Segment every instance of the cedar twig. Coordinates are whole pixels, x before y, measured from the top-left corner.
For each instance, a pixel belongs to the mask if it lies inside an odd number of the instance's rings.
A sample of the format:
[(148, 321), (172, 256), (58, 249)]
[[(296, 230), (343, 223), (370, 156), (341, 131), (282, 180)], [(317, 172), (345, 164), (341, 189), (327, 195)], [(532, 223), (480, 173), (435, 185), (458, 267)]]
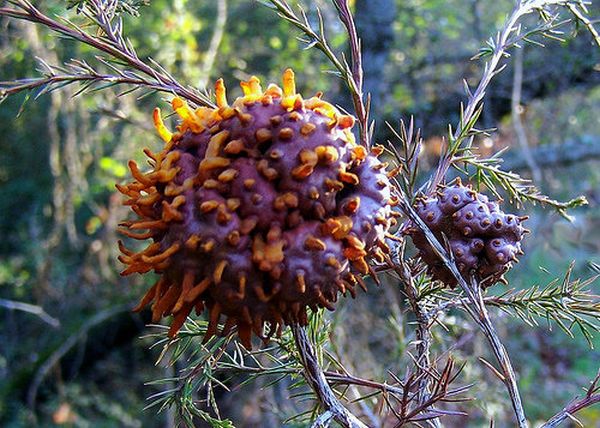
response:
[[(352, 84), (350, 87), (355, 111), (359, 126), (361, 143), (366, 147), (370, 147), (372, 135), (370, 131), (369, 116), (369, 101), (365, 102), (363, 91), (363, 86), (364, 76), (362, 64), (361, 44), (358, 36), (353, 16), (351, 12), (348, 0), (333, 0), (334, 5), (337, 9), (340, 20), (344, 25), (347, 31), (349, 42), (351, 57), (351, 67), (346, 63), (346, 69), (351, 71), (351, 76)], [(367, 101), (369, 96), (367, 93)]]
[(320, 10), (317, 9), (318, 23), (318, 29), (313, 28), (304, 10), (299, 6), (297, 14), (286, 0), (262, 0), (265, 4), (276, 11), (279, 16), (302, 31), (307, 39), (302, 39), (308, 47), (315, 47), (325, 54), (328, 59), (338, 72), (335, 73), (343, 79), (351, 93), (355, 110), (358, 120), (360, 131), (360, 141), (363, 146), (370, 147), (371, 127), (369, 123), (369, 102), (364, 100), (363, 87), (363, 74), (360, 42), (358, 38), (352, 14), (350, 10), (348, 0), (332, 0), (338, 12), (339, 17), (346, 29), (348, 34), (351, 53), (351, 66), (344, 57), (340, 59), (332, 49), (326, 36), (324, 22)]
[[(600, 326), (595, 320), (600, 319), (600, 296), (592, 294), (588, 286), (596, 280), (598, 276), (593, 276), (585, 280), (578, 279), (570, 280), (575, 263), (571, 263), (563, 278), (556, 278), (544, 287), (534, 285), (519, 291), (509, 290), (498, 296), (488, 296), (483, 299), (486, 305), (496, 307), (510, 314), (518, 317), (532, 327), (539, 325), (535, 317), (555, 321), (566, 334), (573, 336), (572, 330), (577, 327), (591, 345), (593, 331), (600, 331)], [(456, 297), (428, 309), (427, 316), (433, 318), (439, 313), (468, 303), (468, 299)]]
[(148, 89), (160, 91), (174, 92), (174, 88), (167, 89), (165, 85), (154, 84), (138, 77), (125, 75), (121, 76), (97, 72), (94, 70), (88, 73), (72, 74), (49, 74), (44, 77), (37, 78), (21, 79), (15, 81), (5, 82), (0, 82), (0, 100), (12, 95), (25, 91), (29, 91), (41, 88), (42, 90), (37, 94), (36, 98), (46, 92), (70, 83), (81, 83), (86, 89), (90, 84), (106, 83), (111, 85), (122, 84), (134, 86), (138, 88), (142, 86)]
[[(240, 386), (260, 377), (269, 377), (277, 379), (296, 376), (304, 372), (308, 373), (306, 383), (313, 389), (310, 379), (315, 377), (326, 383), (319, 383), (315, 392), (323, 412), (317, 419), (324, 422), (329, 414), (337, 414), (344, 411), (343, 406), (336, 397), (333, 387), (355, 386), (375, 391), (353, 401), (360, 401), (366, 397), (381, 395), (400, 423), (419, 421), (431, 421), (445, 415), (464, 414), (456, 411), (433, 409), (437, 402), (458, 402), (468, 400), (459, 396), (471, 386), (450, 387), (460, 373), (460, 368), (456, 371), (453, 359), (448, 359), (441, 370), (436, 369), (436, 363), (422, 369), (420, 373), (408, 372), (402, 380), (390, 372), (393, 382), (380, 382), (355, 376), (341, 367), (341, 371), (323, 370), (319, 367), (313, 342), (308, 342), (311, 351), (297, 350), (295, 338), (287, 332), (279, 339), (275, 339), (277, 345), (254, 351), (245, 350), (232, 340), (232, 335), (222, 338), (214, 338), (206, 344), (198, 346), (197, 339), (205, 335), (207, 322), (198, 322), (189, 319), (175, 340), (166, 337), (167, 327), (159, 326), (165, 334), (151, 334), (159, 338), (155, 345), (164, 344), (160, 359), (169, 354), (170, 365), (176, 362), (185, 351), (189, 349), (191, 366), (174, 379), (158, 380), (154, 384), (176, 381), (176, 386), (149, 397), (150, 403), (146, 408), (157, 406), (161, 410), (174, 405), (180, 418), (184, 421), (195, 415), (206, 421), (215, 420), (206, 412), (197, 407), (198, 400), (186, 400), (183, 392), (204, 390), (208, 398), (203, 400), (216, 414), (217, 408), (210, 401), (215, 386), (226, 388), (227, 381), (237, 374), (248, 375)], [(322, 397), (330, 392), (341, 408), (338, 413), (323, 405)], [(421, 400), (420, 388), (425, 377), (431, 388), (431, 394)], [(263, 354), (274, 365), (266, 365), (259, 357)], [(314, 359), (305, 359), (306, 352), (312, 352)], [(391, 399), (398, 403), (398, 410), (394, 409)], [(235, 346), (235, 350), (227, 349), (229, 343)], [(295, 382), (300, 385), (306, 382)], [(315, 328), (311, 321), (311, 328)]]
[(453, 166), (459, 169), (455, 163), (462, 162), (466, 168), (463, 172), (469, 173), (470, 166), (476, 170), (471, 175), (475, 178), (477, 183), (485, 184), (492, 193), (500, 199), (502, 198), (496, 187), (500, 187), (506, 191), (510, 196), (511, 202), (514, 201), (518, 206), (522, 206), (524, 201), (527, 201), (534, 205), (538, 203), (541, 205), (552, 207), (557, 213), (567, 220), (573, 222), (573, 217), (568, 214), (567, 210), (589, 204), (585, 196), (579, 196), (564, 202), (553, 199), (548, 196), (543, 194), (528, 180), (515, 173), (506, 171), (500, 167), (501, 160), (496, 156), (488, 159), (484, 159), (471, 155), (464, 155), (455, 157)]

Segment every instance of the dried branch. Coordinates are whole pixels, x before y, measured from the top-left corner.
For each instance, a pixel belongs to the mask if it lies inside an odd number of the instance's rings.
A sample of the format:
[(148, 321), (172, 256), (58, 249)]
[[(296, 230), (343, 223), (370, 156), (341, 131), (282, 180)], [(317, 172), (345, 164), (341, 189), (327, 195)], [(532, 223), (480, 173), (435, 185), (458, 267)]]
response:
[(366, 428), (366, 426), (344, 407), (337, 398), (328, 383), (316, 357), (314, 349), (304, 328), (295, 324), (291, 326), (295, 341), (304, 369), (304, 374), (307, 382), (313, 390), (322, 406), (333, 415), (333, 418), (340, 424), (345, 427), (356, 428)]
[[(462, 412), (434, 409), (435, 404), (442, 402), (459, 402), (469, 400), (459, 396), (471, 387), (469, 385), (451, 389), (451, 385), (458, 377), (462, 369), (455, 370), (455, 365), (453, 359), (448, 359), (439, 373), (434, 364), (430, 362), (427, 366), (422, 366), (418, 372), (409, 372), (402, 380), (391, 374), (395, 381), (395, 386), (359, 378), (346, 373), (340, 373), (327, 371), (323, 373), (324, 379), (332, 385), (353, 385), (365, 387), (377, 390), (382, 394), (397, 419), (397, 427), (410, 422), (428, 421), (434, 426), (440, 426), (439, 417), (446, 415), (467, 415)], [(397, 411), (389, 400), (392, 399), (398, 403)], [(431, 386), (431, 390), (426, 389), (424, 394), (424, 385)], [(303, 365), (306, 369), (307, 364), (303, 361)], [(320, 396), (322, 392), (317, 392), (317, 396)], [(373, 397), (372, 393), (365, 397)]]
[(569, 419), (583, 428), (585, 426), (573, 416), (576, 412), (595, 404), (600, 403), (600, 371), (591, 383), (590, 387), (588, 388), (584, 397), (578, 400), (576, 399), (572, 401), (563, 409), (544, 424), (541, 428), (553, 428), (559, 426), (564, 420)]
[[(429, 411), (434, 404), (439, 401), (467, 401), (466, 398), (455, 397), (467, 390), (471, 386), (466, 386), (450, 389), (450, 383), (436, 386), (437, 391), (445, 391), (445, 394), (430, 395), (426, 400), (417, 400), (421, 396), (419, 387), (424, 378), (428, 378), (428, 384), (438, 384), (441, 378), (432, 364), (426, 370), (422, 370), (420, 374), (408, 373), (402, 381), (393, 375), (394, 380), (393, 384), (361, 378), (345, 372), (341, 373), (333, 371), (322, 371), (326, 379), (331, 386), (345, 386), (352, 385), (367, 388), (389, 397), (393, 397), (401, 403), (400, 411), (407, 415), (415, 416)], [(302, 366), (294, 367), (278, 364), (272, 367), (266, 367), (255, 361), (257, 367), (251, 367), (243, 364), (238, 361), (232, 362), (220, 361), (218, 370), (249, 374), (254, 377), (261, 376), (268, 376), (295, 375)], [(447, 378), (454, 381), (459, 373), (453, 371), (453, 376)], [(261, 352), (269, 354), (270, 350), (265, 350)], [(439, 410), (435, 410), (436, 412), (443, 413)], [(448, 360), (444, 367), (449, 364)]]
[[(435, 403), (447, 401), (452, 402), (467, 401), (463, 398), (455, 398), (455, 396), (462, 393), (467, 390), (471, 386), (466, 386), (451, 390), (450, 386), (463, 369), (454, 370), (455, 363), (452, 359), (448, 359), (441, 372), (437, 372), (433, 366), (428, 369), (427, 373), (420, 376), (413, 374), (408, 375), (403, 384), (404, 393), (399, 400), (401, 404), (400, 412), (394, 412), (398, 420), (395, 427), (400, 427), (407, 423), (411, 422), (416, 423), (424, 421), (430, 422), (435, 426), (441, 426), (439, 423), (439, 417), (447, 415), (462, 416), (466, 416), (465, 412), (435, 409), (433, 407)], [(432, 377), (435, 381), (430, 392), (424, 400), (416, 400), (416, 405), (412, 406), (410, 405), (413, 400), (408, 392), (421, 387), (421, 378), (423, 375)], [(398, 399), (395, 395), (394, 398)]]
[[(420, 406), (425, 406), (431, 398), (430, 384), (431, 380), (429, 376), (423, 376), (427, 371), (431, 370), (432, 364), (430, 356), (431, 338), (431, 319), (427, 315), (420, 303), (419, 290), (415, 284), (414, 277), (410, 269), (404, 261), (404, 254), (405, 242), (400, 244), (395, 263), (390, 262), (404, 286), (403, 288), (411, 309), (415, 316), (417, 325), (415, 334), (417, 343), (416, 347), (417, 351), (417, 355), (415, 359), (416, 374), (420, 379), (417, 389), (417, 404)], [(442, 427), (438, 418), (433, 418), (430, 423), (435, 427)], [(424, 411), (435, 411), (434, 407), (430, 408), (424, 407)]]
[(0, 299), (0, 306), (10, 310), (16, 310), (21, 311), (35, 315), (39, 317), (40, 319), (54, 328), (58, 328), (60, 325), (60, 321), (57, 319), (51, 316), (40, 306), (34, 305), (27, 303), (4, 299)]

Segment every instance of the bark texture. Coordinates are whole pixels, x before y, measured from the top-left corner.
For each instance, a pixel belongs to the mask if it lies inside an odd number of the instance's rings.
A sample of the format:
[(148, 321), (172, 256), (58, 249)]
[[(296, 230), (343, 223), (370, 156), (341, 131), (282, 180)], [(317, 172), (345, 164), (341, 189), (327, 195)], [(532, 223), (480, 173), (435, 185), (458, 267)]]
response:
[(355, 19), (358, 32), (362, 45), (364, 76), (364, 92), (371, 94), (371, 106), (373, 118), (376, 119), (380, 110), (385, 87), (384, 70), (390, 50), (394, 41), (393, 23), (396, 16), (396, 8), (394, 0), (356, 0), (356, 6)]

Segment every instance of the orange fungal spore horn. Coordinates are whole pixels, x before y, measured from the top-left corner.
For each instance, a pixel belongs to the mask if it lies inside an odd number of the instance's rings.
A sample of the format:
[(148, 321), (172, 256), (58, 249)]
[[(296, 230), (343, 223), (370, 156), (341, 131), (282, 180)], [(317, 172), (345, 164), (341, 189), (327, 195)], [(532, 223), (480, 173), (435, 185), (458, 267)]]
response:
[(285, 96), (292, 96), (296, 94), (295, 76), (293, 71), (290, 67), (284, 71), (283, 76), (283, 92)]
[(219, 108), (226, 107), (228, 106), (226, 95), (226, 89), (222, 78), (221, 78), (216, 81), (215, 86), (215, 93), (216, 103)]
[(171, 140), (172, 134), (167, 128), (164, 124), (162, 119), (161, 112), (160, 108), (156, 107), (153, 113), (153, 119), (154, 125), (159, 135), (164, 142), (167, 143)]
[(172, 100), (172, 106), (176, 113), (180, 116), (183, 121), (183, 125), (187, 125), (194, 132), (202, 132), (202, 127), (199, 122), (198, 118), (196, 114), (189, 106), (185, 101), (177, 97)]
[(262, 89), (260, 85), (260, 80), (255, 76), (251, 76), (247, 82), (241, 82), (240, 85), (242, 88), (243, 92), (246, 97), (255, 97), (262, 96)]

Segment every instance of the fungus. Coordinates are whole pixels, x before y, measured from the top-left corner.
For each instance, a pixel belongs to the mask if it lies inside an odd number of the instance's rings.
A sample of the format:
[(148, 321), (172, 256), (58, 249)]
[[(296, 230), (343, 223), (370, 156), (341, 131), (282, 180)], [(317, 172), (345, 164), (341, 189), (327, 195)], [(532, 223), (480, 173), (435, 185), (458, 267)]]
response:
[[(512, 266), (512, 262), (518, 262), (517, 256), (523, 254), (520, 243), (525, 233), (530, 232), (521, 225), (528, 217), (502, 213), (497, 202), (490, 202), (488, 197), (475, 191), (469, 186), (464, 186), (458, 178), (451, 186), (440, 186), (435, 196), (424, 196), (418, 199), (416, 205), (416, 212), (440, 242), (445, 234), (460, 273), (467, 279), (473, 274), (483, 288), (498, 282), (506, 282), (504, 275)], [(453, 288), (457, 283), (456, 279), (443, 263), (431, 247), (422, 231), (409, 221), (404, 229), (404, 234), (410, 235), (428, 269), (433, 278)]]
[(307, 309), (333, 308), (339, 292), (355, 295), (354, 285), (363, 283), (361, 276), (372, 272), (369, 262), (374, 256), (380, 261), (387, 248), (384, 235), (395, 221), (389, 204), (391, 187), (384, 165), (376, 157), (382, 152), (378, 147), (372, 152), (357, 144), (351, 131), (355, 119), (341, 113), (332, 105), (316, 96), (305, 100), (296, 91), (293, 71), (288, 69), (283, 74), (283, 89), (273, 84), (263, 91), (256, 76), (241, 84), (244, 94), (229, 105), (222, 80), (216, 82), (216, 108), (193, 108), (177, 97), (171, 103), (181, 121), (176, 132), (169, 131), (163, 123), (159, 109), (154, 111), (154, 124), (165, 145), (158, 154), (145, 150), (152, 168), (144, 173), (133, 160), (129, 164), (134, 181), (116, 187), (128, 198), (124, 201), (138, 216), (138, 220), (123, 222), (123, 233), (130, 238), (151, 241), (147, 248), (136, 253), (119, 244), (123, 254), (119, 259), (127, 266), (122, 275), (154, 271), (161, 277), (146, 293), (136, 310), (151, 304), (154, 323), (165, 316), (174, 316), (169, 334), (174, 337), (191, 311), (208, 312), (209, 325), (205, 340), (216, 334), (219, 322), (224, 316), (227, 331), (235, 325), (243, 344), (249, 349), (252, 333), (265, 340), (288, 323), (307, 324)]

